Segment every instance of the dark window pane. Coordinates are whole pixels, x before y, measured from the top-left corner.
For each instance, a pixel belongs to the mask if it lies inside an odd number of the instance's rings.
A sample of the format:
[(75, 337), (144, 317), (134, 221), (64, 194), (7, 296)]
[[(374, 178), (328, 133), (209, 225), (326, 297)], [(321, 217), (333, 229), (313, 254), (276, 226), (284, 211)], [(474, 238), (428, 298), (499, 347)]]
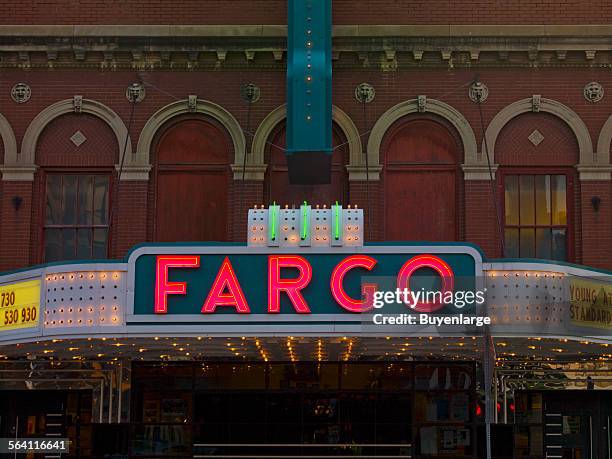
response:
[(62, 231), (62, 259), (74, 259), (76, 255), (76, 230), (71, 228), (64, 228)]
[(76, 202), (77, 190), (78, 176), (74, 175), (65, 175), (63, 178), (63, 210), (60, 224), (76, 224), (76, 208), (77, 204)]
[(519, 225), (519, 203), (518, 180), (518, 176), (514, 175), (512, 176), (506, 176), (505, 181), (505, 221), (507, 225)]
[(552, 208), (553, 216), (552, 220), (554, 225), (563, 225), (567, 224), (567, 213), (566, 178), (564, 175), (552, 175)]
[(48, 262), (59, 260), (61, 259), (61, 230), (57, 229), (46, 229), (44, 233), (45, 249), (45, 261)]
[(534, 176), (530, 175), (521, 175), (519, 180), (520, 198), (520, 225), (533, 225), (535, 221), (535, 208), (534, 185)]
[(62, 206), (61, 202), (62, 184), (62, 176), (58, 175), (51, 175), (47, 177), (46, 201), (46, 224), (60, 224), (60, 219)]
[(92, 240), (91, 242), (92, 234), (92, 230), (88, 228), (86, 229), (77, 229), (77, 253), (76, 257), (80, 259), (91, 258), (91, 250)]
[(107, 228), (99, 228), (94, 230), (93, 249), (92, 258), (107, 258)]
[(522, 257), (531, 258), (535, 257), (535, 230), (532, 228), (520, 228), (520, 256)]
[(94, 225), (103, 225), (107, 224), (108, 216), (108, 204), (109, 182), (108, 177), (96, 177), (94, 187), (94, 217), (93, 221)]
[(519, 230), (516, 228), (505, 228), (505, 252), (504, 257), (515, 258), (519, 257)]
[(552, 254), (551, 258), (557, 260), (567, 260), (567, 233), (566, 229), (552, 229)]
[(78, 213), (77, 220), (79, 225), (91, 225), (92, 223), (93, 190), (93, 184), (94, 176), (81, 176), (79, 179), (78, 208)]
[(551, 229), (547, 228), (537, 228), (536, 231), (536, 258), (551, 259)]
[(536, 223), (539, 225), (550, 225), (551, 221), (551, 207), (550, 184), (550, 175), (537, 175), (535, 178), (535, 187), (536, 209)]

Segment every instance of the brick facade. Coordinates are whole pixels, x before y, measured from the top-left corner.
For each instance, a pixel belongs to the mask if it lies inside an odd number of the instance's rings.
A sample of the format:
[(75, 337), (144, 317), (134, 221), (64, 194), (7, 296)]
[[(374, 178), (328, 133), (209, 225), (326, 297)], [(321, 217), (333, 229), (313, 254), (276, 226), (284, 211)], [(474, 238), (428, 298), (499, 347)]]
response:
[[(153, 2), (149, 0), (131, 0), (118, 2), (97, 0), (29, 0), (20, 2), (2, 1), (0, 5), (4, 13), (1, 22), (5, 24), (209, 24), (286, 24), (286, 0), (208, 0), (204, 2), (196, 0), (181, 0), (169, 2)], [(563, 0), (553, 2), (532, 0), (523, 1), (515, 0), (492, 1), (483, 0), (465, 1), (442, 0), (433, 2), (425, 0), (405, 2), (394, 0), (371, 0), (365, 1), (333, 0), (333, 16), (335, 24), (387, 24), (392, 22), (398, 24), (593, 24), (595, 16), (598, 23), (609, 23), (612, 19), (612, 6), (604, 0), (591, 1)]]
[[(591, 63), (588, 53), (570, 52), (566, 57), (573, 65), (565, 64), (566, 55), (541, 52), (534, 62), (524, 50), (503, 58), (492, 52), (484, 52), (472, 63), (467, 50), (453, 54), (457, 61), (427, 51), (419, 62), (408, 50), (400, 50), (389, 59), (373, 52), (360, 52), (358, 40), (334, 61), (333, 104), (346, 113), (361, 134), (362, 151), (367, 149), (369, 131), (385, 112), (398, 103), (422, 95), (449, 105), (465, 118), (475, 137), (478, 153), (482, 153), (483, 132), (506, 106), (535, 95), (564, 104), (586, 125), (593, 152), (610, 113), (609, 94), (599, 103), (588, 102), (583, 95), (584, 84), (595, 80), (612, 91), (612, 73), (594, 64), (609, 58), (600, 54)], [(101, 53), (90, 52), (81, 60), (61, 52), (51, 69), (49, 54), (29, 52), (27, 64), (15, 64), (24, 56), (11, 55), (0, 75), (0, 113), (9, 121), (20, 151), (27, 127), (41, 111), (58, 101), (80, 95), (110, 108), (127, 127), (131, 108), (124, 92), (130, 83), (144, 81), (147, 97), (136, 106), (129, 132), (132, 151), (136, 151), (139, 138), (148, 120), (162, 107), (192, 95), (223, 107), (246, 130), (247, 106), (240, 96), (240, 85), (249, 82), (261, 87), (261, 99), (252, 106), (247, 143), (268, 114), (285, 102), (284, 64), (267, 51), (257, 54), (252, 61), (231, 51), (221, 64), (203, 52), (190, 72), (181, 64), (130, 65), (129, 57), (115, 53), (116, 69), (100, 66)], [(44, 203), (44, 174), (47, 169), (76, 171), (103, 170), (113, 175), (112, 190), (113, 212), (109, 257), (120, 258), (135, 244), (154, 240), (155, 168), (148, 179), (118, 181), (115, 169), (122, 148), (110, 126), (90, 113), (68, 113), (50, 121), (37, 140), (35, 162), (39, 168), (30, 182), (5, 179), (0, 185), (0, 270), (7, 270), (42, 262), (42, 219)], [(489, 258), (502, 255), (492, 189), (497, 197), (498, 212), (503, 212), (503, 191), (500, 178), (505, 168), (568, 168), (574, 180), (570, 222), (574, 229), (570, 261), (612, 269), (612, 184), (603, 177), (582, 181), (576, 167), (581, 161), (578, 141), (571, 127), (559, 117), (544, 111), (524, 113), (511, 119), (500, 130), (492, 160), (499, 167), (493, 188), (485, 176), (465, 180), (459, 168), (457, 188), (457, 239), (478, 244)], [(5, 24), (286, 24), (285, 1), (265, 0), (222, 2), (167, 2), (163, 4), (145, 1), (114, 2), (58, 1), (44, 2), (2, 2)], [(366, 9), (346, 0), (333, 0), (335, 25), (390, 23), (430, 25), (553, 24), (592, 24), (592, 10), (598, 10), (597, 20), (605, 24), (612, 19), (612, 7), (603, 2), (516, 2), (470, 2), (463, 8), (455, 2), (415, 2), (369, 1)], [(342, 189), (348, 190), (348, 203), (368, 210), (365, 233), (371, 241), (385, 239), (386, 185), (383, 141), (380, 180), (351, 180), (344, 174), (337, 175)], [(230, 147), (225, 164), (230, 182), (227, 195), (228, 241), (245, 241), (246, 209), (265, 203), (270, 179), (240, 181), (229, 168), (236, 160)], [(482, 107), (482, 124), (478, 107), (468, 96), (468, 86), (476, 77), (487, 85), (490, 94)], [(354, 98), (354, 88), (365, 80), (376, 88), (376, 97), (365, 109)], [(32, 89), (32, 99), (23, 105), (12, 102), (9, 92), (16, 82), (26, 82)], [(452, 130), (450, 122), (438, 115), (413, 113), (405, 119), (435, 119)], [(69, 139), (78, 130), (88, 139), (78, 148)], [(527, 137), (537, 129), (545, 139), (536, 147)], [(247, 38), (245, 45), (262, 46), (257, 37)], [(14, 197), (21, 197), (20, 209), (14, 210)], [(600, 204), (597, 212), (591, 201), (598, 196)], [(149, 158), (155, 165), (153, 146)]]

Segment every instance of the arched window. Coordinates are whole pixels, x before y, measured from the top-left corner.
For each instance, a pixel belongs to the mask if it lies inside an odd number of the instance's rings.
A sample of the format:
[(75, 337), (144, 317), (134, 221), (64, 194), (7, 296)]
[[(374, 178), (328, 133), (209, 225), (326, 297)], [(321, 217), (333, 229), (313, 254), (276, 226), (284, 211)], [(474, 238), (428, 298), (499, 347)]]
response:
[(153, 239), (157, 241), (171, 242), (178, 241), (226, 241), (228, 237), (228, 191), (230, 184), (230, 163), (233, 156), (233, 148), (231, 140), (227, 132), (221, 124), (211, 118), (198, 115), (185, 115), (175, 117), (164, 125), (158, 133), (154, 142), (155, 168), (153, 180), (154, 194), (152, 217)]
[(523, 113), (510, 120), (500, 131), (495, 147), (496, 160), (500, 165), (500, 178), (503, 191), (504, 256), (510, 258), (536, 258), (560, 260), (573, 260), (573, 229), (575, 225), (573, 214), (575, 171), (574, 166), (578, 161), (578, 143), (570, 127), (552, 113)]
[(397, 241), (454, 241), (460, 237), (459, 220), (462, 189), (460, 181), (459, 166), (462, 156), (462, 150), (459, 136), (453, 129), (441, 120), (434, 117), (426, 118), (415, 115), (408, 115), (395, 123), (388, 131), (383, 140), (381, 151), (384, 159), (385, 235), (386, 240)]
[(64, 114), (53, 120), (45, 127), (38, 139), (36, 150), (36, 162), (40, 167), (35, 186), (39, 191), (41, 212), (37, 217), (42, 219), (40, 236), (41, 240), (41, 257), (44, 262), (74, 259), (108, 258), (110, 227), (111, 185), (114, 167), (118, 157), (118, 145), (116, 137), (110, 127), (96, 116), (84, 114)]

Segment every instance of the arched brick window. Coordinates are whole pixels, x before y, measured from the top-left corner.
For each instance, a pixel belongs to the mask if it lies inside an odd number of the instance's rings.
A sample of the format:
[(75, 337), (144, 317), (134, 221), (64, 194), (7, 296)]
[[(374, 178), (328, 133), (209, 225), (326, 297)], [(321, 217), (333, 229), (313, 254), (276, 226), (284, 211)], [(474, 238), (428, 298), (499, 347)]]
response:
[(231, 138), (221, 124), (211, 118), (199, 115), (181, 115), (172, 119), (163, 126), (156, 136), (153, 149), (155, 166), (152, 179), (153, 195), (150, 226), (153, 240), (170, 242), (179, 241), (226, 241), (228, 237), (228, 193), (230, 182), (230, 165), (233, 158), (233, 150)]
[(462, 157), (461, 141), (457, 133), (445, 121), (434, 116), (425, 116), (413, 114), (402, 118), (392, 125), (383, 139), (381, 153), (384, 163), (383, 173), (385, 206), (385, 240), (423, 241), (453, 241), (461, 238), (462, 229), (460, 224), (462, 187), (460, 179), (459, 167)]
[(536, 258), (560, 260), (573, 260), (575, 256), (574, 239), (576, 225), (574, 207), (577, 202), (575, 171), (574, 165), (578, 162), (578, 143), (570, 127), (554, 115), (547, 113), (525, 113), (510, 120), (500, 132), (495, 146), (496, 160), (500, 165), (499, 176), (502, 200), (505, 249), (504, 257), (513, 258)]
[(111, 193), (114, 167), (118, 158), (118, 145), (116, 137), (111, 128), (102, 120), (91, 114), (64, 114), (53, 120), (45, 127), (38, 139), (36, 147), (36, 164), (41, 168), (35, 180), (35, 208), (40, 210), (33, 218), (40, 223), (33, 226), (34, 230), (33, 239), (41, 241), (39, 259), (46, 262), (73, 259), (107, 258), (110, 238), (110, 223)]

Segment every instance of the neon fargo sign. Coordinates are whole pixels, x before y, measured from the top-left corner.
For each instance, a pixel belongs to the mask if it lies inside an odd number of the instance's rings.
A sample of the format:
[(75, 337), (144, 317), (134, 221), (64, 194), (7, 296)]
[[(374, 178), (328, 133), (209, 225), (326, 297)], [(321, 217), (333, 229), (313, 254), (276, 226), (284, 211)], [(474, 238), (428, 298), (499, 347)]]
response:
[[(327, 248), (315, 253), (268, 253), (264, 250), (256, 251), (242, 247), (212, 247), (190, 251), (185, 248), (173, 252), (170, 248), (145, 247), (141, 254), (130, 257), (134, 286), (134, 315), (156, 315), (201, 314), (205, 316), (224, 314), (244, 315), (255, 314), (329, 314), (366, 312), (374, 308), (377, 294), (396, 289), (407, 291), (416, 289), (414, 279), (426, 275), (436, 280), (437, 289), (442, 292), (452, 292), (456, 289), (474, 290), (476, 270), (480, 263), (480, 254), (468, 246), (474, 253), (466, 253), (452, 246), (455, 252), (422, 253), (411, 246), (397, 246), (397, 252), (388, 246), (363, 248), (364, 253), (354, 254)], [(413, 304), (404, 302), (403, 307), (409, 306), (418, 312), (431, 312), (440, 310), (446, 306), (437, 302), (418, 301)]]

